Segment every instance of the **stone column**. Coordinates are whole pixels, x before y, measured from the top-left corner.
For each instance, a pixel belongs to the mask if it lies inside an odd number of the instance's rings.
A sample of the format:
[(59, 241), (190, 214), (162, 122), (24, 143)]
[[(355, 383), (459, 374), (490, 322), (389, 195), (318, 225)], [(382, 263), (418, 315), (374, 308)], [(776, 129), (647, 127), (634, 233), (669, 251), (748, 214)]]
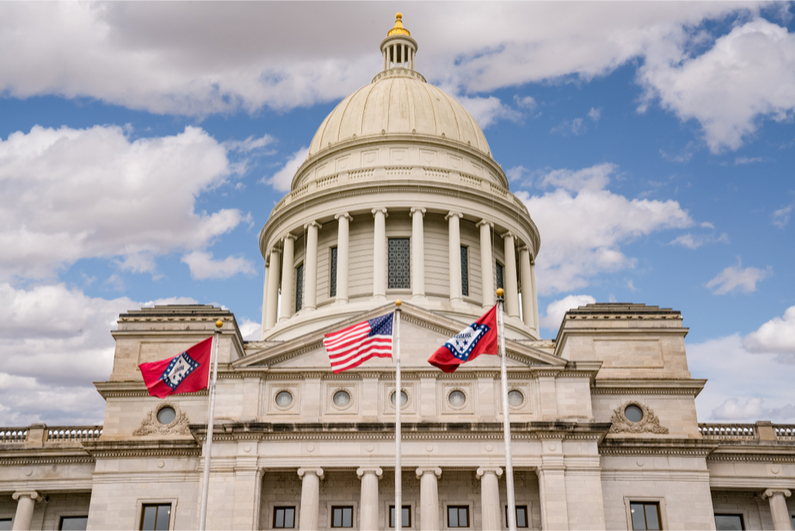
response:
[(768, 499), (770, 507), (771, 515), (773, 522), (774, 531), (792, 531), (793, 529), (791, 518), (786, 503), (786, 498), (791, 495), (791, 491), (784, 489), (766, 489), (761, 497)]
[(494, 273), (493, 274), (494, 261), (492, 253), (491, 231), (493, 224), (485, 220), (481, 220), (477, 225), (480, 230), (480, 246), (481, 268), (482, 304), (483, 309), (493, 306), (495, 302)]
[(307, 231), (307, 242), (304, 271), (305, 285), (305, 301), (303, 308), (310, 310), (315, 310), (317, 306), (317, 277), (318, 231), (322, 226), (316, 222), (312, 221), (304, 226)]
[[(442, 473), (441, 468), (435, 467), (421, 467), (416, 469), (416, 475), (421, 480), (420, 521), (420, 529), (424, 531), (440, 530), (439, 504), (438, 493), (438, 479)], [(396, 508), (396, 518), (399, 513)]]
[(504, 245), (505, 265), (504, 269), (505, 299), (505, 308), (508, 315), (515, 318), (519, 318), (518, 289), (515, 250), (515, 237), (512, 232), (507, 232), (503, 235)]
[(349, 225), (352, 218), (347, 212), (335, 215), (335, 217), (338, 221), (337, 260), (336, 299), (337, 303), (344, 304), (348, 302), (349, 255)]
[(379, 529), (378, 515), (379, 511), (379, 492), (378, 483), (382, 475), (382, 469), (378, 467), (362, 467), (357, 470), (357, 475), (361, 480), (359, 529), (366, 530), (375, 530)]
[(269, 260), (267, 267), (268, 271), (267, 276), (267, 297), (264, 323), (263, 330), (267, 331), (273, 328), (277, 322), (278, 308), (278, 301), (280, 277), (280, 262), (281, 258), (280, 253), (277, 249), (272, 249), (270, 253)]
[(538, 313), (538, 303), (535, 272), (535, 267), (534, 256), (531, 262), (530, 268), (531, 276), (532, 295), (533, 307), (533, 317), (537, 334), (540, 327)]
[(481, 497), (482, 529), (485, 531), (498, 531), (502, 530), (502, 513), (499, 492), (499, 486), (498, 479), (502, 474), (502, 469), (499, 467), (482, 467), (477, 470), (477, 476), (481, 481)]
[(463, 215), (457, 212), (449, 212), (445, 218), (449, 223), (449, 271), (450, 293), (450, 301), (453, 303), (462, 302), (462, 294), (460, 236), (460, 228), (459, 223)]
[(279, 319), (280, 322), (291, 317), (294, 309), (292, 298), (292, 293), (294, 278), (294, 245), (295, 237), (288, 233), (283, 240), (283, 251), (281, 293), (281, 309)]
[(533, 294), (533, 289), (532, 273), (530, 259), (530, 253), (527, 246), (522, 246), (520, 250), (521, 291), (522, 297), (522, 318), (524, 323), (527, 327), (535, 329), (538, 325), (534, 320), (534, 310), (535, 302)]
[(387, 212), (386, 208), (373, 208), (372, 212), (374, 216), (374, 237), (373, 276), (373, 299), (386, 302), (386, 246), (387, 248), (385, 220), (387, 216)]
[(425, 299), (425, 285), (424, 280), (425, 276), (424, 265), (424, 229), (423, 218), (426, 211), (424, 208), (411, 208), (412, 224), (412, 276), (413, 298), (421, 300)]
[(12, 499), (17, 501), (17, 507), (13, 522), (12, 530), (17, 531), (26, 531), (31, 529), (32, 518), (36, 501), (42, 501), (42, 497), (35, 491), (21, 491), (13, 493)]
[(302, 479), (302, 485), (301, 502), (299, 522), (299, 529), (303, 531), (316, 531), (319, 527), (319, 483), (322, 478), (324, 473), (322, 468), (298, 468), (298, 476)]

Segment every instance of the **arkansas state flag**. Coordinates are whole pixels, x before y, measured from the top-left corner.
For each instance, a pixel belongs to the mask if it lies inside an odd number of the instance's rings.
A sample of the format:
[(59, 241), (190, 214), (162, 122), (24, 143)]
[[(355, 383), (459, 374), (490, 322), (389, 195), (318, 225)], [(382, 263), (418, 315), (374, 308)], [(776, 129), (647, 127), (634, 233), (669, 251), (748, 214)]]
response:
[(473, 360), (481, 354), (498, 355), (498, 341), (496, 317), (496, 305), (474, 323), (452, 338), (436, 351), (428, 360), (430, 364), (435, 366), (447, 373), (453, 373), (460, 364)]
[(151, 396), (156, 396), (162, 399), (170, 395), (200, 391), (208, 387), (210, 364), (213, 338), (211, 337), (200, 342), (173, 358), (147, 363), (143, 363), (139, 365), (144, 381)]

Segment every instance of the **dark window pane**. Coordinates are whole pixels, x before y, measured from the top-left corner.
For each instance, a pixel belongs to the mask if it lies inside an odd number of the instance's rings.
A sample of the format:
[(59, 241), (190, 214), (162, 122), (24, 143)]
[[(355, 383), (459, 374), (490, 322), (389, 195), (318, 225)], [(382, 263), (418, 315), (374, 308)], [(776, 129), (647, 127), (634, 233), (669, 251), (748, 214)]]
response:
[(295, 528), (294, 522), (295, 508), (285, 508), (284, 525), (285, 528)]
[(495, 271), (496, 269), (496, 284), (497, 288), (504, 288), (504, 273), (503, 266), (497, 261)]
[(448, 527), (458, 527), (458, 512), (457, 508), (453, 507), (448, 507)]
[(390, 512), (389, 523), (389, 527), (395, 527), (395, 509), (394, 505), (389, 507)]
[(300, 311), (302, 307), (303, 297), (303, 263), (296, 268), (296, 297), (295, 312)]
[(342, 510), (338, 508), (334, 508), (333, 511), (333, 516), (332, 527), (341, 527), (342, 525)]
[(407, 238), (390, 238), (388, 241), (388, 289), (407, 289), (411, 287), (410, 282), (410, 240)]
[(469, 296), (468, 281), (468, 248), (464, 246), (461, 246), (461, 270), (462, 292), (462, 296)]
[(717, 531), (742, 531), (744, 528), (742, 515), (720, 515), (716, 514), (715, 517), (716, 527)]
[(658, 518), (658, 508), (657, 504), (645, 504), (646, 520), (646, 530), (660, 530)]
[(274, 527), (277, 528), (283, 528), (284, 526), (284, 509), (276, 509), (275, 512), (274, 523)]
[(330, 297), (336, 297), (337, 291), (337, 247), (332, 247), (330, 257)]
[(72, 516), (68, 517), (61, 517), (60, 530), (65, 531), (85, 531), (87, 528), (87, 524), (88, 516)]
[(5, 519), (0, 519), (0, 531), (11, 531), (12, 527), (12, 519), (10, 518), (3, 518)]
[(462, 507), (457, 511), (459, 512), (458, 517), (459, 523), (459, 527), (468, 527), (468, 508), (466, 507)]
[(647, 530), (646, 526), (645, 521), (643, 504), (637, 503), (630, 503), (631, 514), (632, 520), (633, 530)]
[(144, 506), (143, 510), (144, 512), (142, 520), (141, 531), (155, 531), (155, 526), (157, 511), (157, 506)]
[(411, 525), (410, 512), (410, 507), (406, 506), (402, 506), (402, 522), (401, 526), (405, 528), (406, 527), (410, 527)]
[(169, 529), (170, 517), (171, 506), (169, 505), (162, 506), (158, 506), (157, 516), (156, 523), (155, 531), (166, 531)]
[(516, 526), (520, 528), (528, 528), (527, 517), (527, 510), (526, 506), (516, 506)]
[(347, 508), (343, 508), (343, 527), (352, 527), (352, 508), (346, 507)]

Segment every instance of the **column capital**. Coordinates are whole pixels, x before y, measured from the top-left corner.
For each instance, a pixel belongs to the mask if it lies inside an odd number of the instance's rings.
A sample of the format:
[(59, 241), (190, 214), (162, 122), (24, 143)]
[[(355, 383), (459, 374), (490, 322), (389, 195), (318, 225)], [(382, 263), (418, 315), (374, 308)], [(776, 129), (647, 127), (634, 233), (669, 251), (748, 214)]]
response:
[(299, 468), (297, 472), (299, 476), (302, 480), (306, 474), (311, 474), (316, 476), (321, 479), (324, 477), (324, 472), (322, 468)]
[(387, 208), (383, 207), (372, 208), (371, 213), (375, 216), (378, 212), (383, 213), (385, 217), (389, 217), (388, 216)]
[(486, 474), (494, 474), (500, 478), (503, 473), (502, 467), (481, 467), (477, 469), (476, 476), (479, 479)]
[(771, 489), (767, 489), (759, 496), (763, 499), (767, 499), (780, 494), (781, 495), (786, 498), (791, 496), (791, 491), (787, 489), (779, 488), (775, 488)]
[(340, 220), (338, 219), (345, 218), (349, 220), (347, 221), (351, 221), (352, 220), (352, 216), (347, 212), (343, 212), (335, 215), (335, 219)]
[(450, 211), (445, 217), (444, 219), (447, 220), (453, 217), (463, 218), (463, 214), (459, 212)]
[(282, 241), (285, 241), (289, 239), (295, 240), (298, 238), (291, 233), (287, 233), (282, 239)]
[(433, 473), (438, 478), (440, 478), (442, 474), (442, 469), (438, 467), (418, 467), (415, 472), (418, 479), (419, 479), (425, 474)]
[(515, 239), (516, 239), (516, 235), (512, 232), (510, 231), (508, 231), (504, 233), (500, 236), (504, 239), (509, 237)]
[(379, 467), (359, 467), (356, 472), (359, 479), (362, 479), (364, 475), (368, 474), (372, 474), (376, 476), (380, 480), (384, 471)]
[(12, 499), (16, 501), (22, 498), (29, 498), (37, 502), (44, 500), (37, 491), (18, 491), (12, 494)]
[(419, 213), (424, 216), (425, 212), (426, 214), (426, 210), (425, 208), (417, 207), (413, 207), (415, 208), (411, 208), (410, 213), (412, 216), (416, 213)]
[(493, 222), (487, 221), (489, 220), (481, 219), (476, 225), (478, 228), (484, 225), (488, 226), (489, 228), (493, 228), (494, 226)]
[(318, 229), (322, 228), (322, 224), (321, 224), (316, 221), (311, 221), (303, 226), (304, 229), (306, 229), (310, 227), (317, 227)]

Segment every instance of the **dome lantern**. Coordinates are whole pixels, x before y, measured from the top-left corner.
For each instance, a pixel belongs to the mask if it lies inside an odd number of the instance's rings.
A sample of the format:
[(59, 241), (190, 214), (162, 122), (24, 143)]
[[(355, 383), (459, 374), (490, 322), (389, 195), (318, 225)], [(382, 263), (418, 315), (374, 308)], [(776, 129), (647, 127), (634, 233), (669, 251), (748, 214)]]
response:
[(403, 26), (402, 21), (402, 14), (398, 12), (396, 18), (394, 27), (388, 31), (387, 36), (382, 42), (380, 47), (383, 58), (383, 71), (388, 71), (394, 69), (415, 70), (415, 58), (418, 47), (416, 42), (410, 35), (410, 31)]

